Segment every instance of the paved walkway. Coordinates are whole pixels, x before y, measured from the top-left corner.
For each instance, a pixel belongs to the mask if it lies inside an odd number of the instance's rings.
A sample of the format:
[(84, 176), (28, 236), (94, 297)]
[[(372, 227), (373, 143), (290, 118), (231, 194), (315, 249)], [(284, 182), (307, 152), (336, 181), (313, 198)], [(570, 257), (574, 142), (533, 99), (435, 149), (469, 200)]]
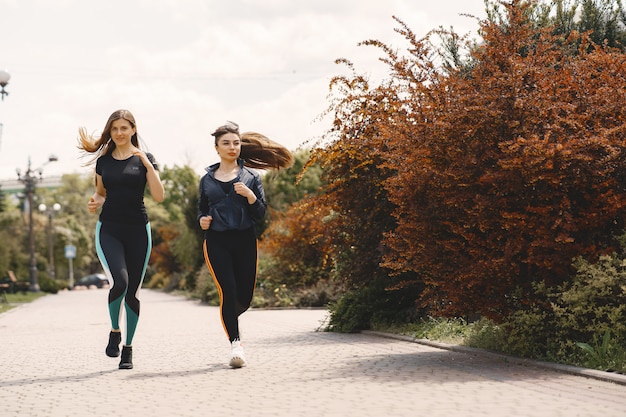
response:
[(154, 291), (142, 290), (142, 315), (134, 342), (134, 370), (117, 370), (118, 359), (105, 357), (104, 350), (108, 335), (106, 290), (86, 290), (50, 295), (0, 315), (0, 416), (20, 417), (75, 416), (175, 417), (194, 416), (288, 416), (292, 417), (369, 416), (446, 416), (547, 416), (626, 416), (626, 386), (529, 365), (522, 365), (493, 356), (454, 351), (368, 334), (336, 334), (316, 331), (327, 317), (324, 310), (252, 310), (242, 315), (241, 328), (249, 366), (235, 370), (227, 367), (228, 346), (219, 319), (217, 308)]

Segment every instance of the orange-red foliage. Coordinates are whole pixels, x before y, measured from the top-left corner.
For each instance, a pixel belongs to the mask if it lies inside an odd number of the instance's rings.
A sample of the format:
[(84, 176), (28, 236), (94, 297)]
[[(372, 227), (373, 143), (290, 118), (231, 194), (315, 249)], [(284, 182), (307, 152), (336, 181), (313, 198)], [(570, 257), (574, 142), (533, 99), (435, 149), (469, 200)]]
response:
[(179, 237), (180, 231), (173, 225), (169, 225), (158, 228), (156, 231), (154, 243), (150, 258), (150, 264), (155, 266), (155, 269), (161, 272), (165, 275), (168, 275), (178, 270), (179, 268), (173, 255), (170, 250), (169, 243)]
[[(385, 267), (393, 271), (414, 273), (414, 280), (427, 284), (419, 303), (448, 316), (478, 313), (496, 319), (506, 314), (516, 289), (529, 290), (532, 282), (560, 283), (570, 278), (572, 258), (580, 255), (591, 259), (616, 248), (615, 236), (623, 231), (626, 197), (626, 148), (624, 144), (626, 113), (626, 55), (588, 43), (586, 35), (572, 34), (569, 40), (554, 37), (548, 30), (537, 30), (529, 19), (525, 2), (515, 1), (506, 4), (506, 21), (481, 21), (482, 44), (472, 52), (473, 68), (447, 72), (440, 70), (427, 39), (417, 39), (403, 23), (398, 30), (410, 43), (408, 56), (401, 56), (387, 46), (374, 40), (365, 43), (381, 48), (390, 67), (390, 80), (371, 90), (362, 76), (338, 77), (332, 83), (340, 98), (334, 103), (335, 123), (332, 133), (337, 139), (314, 155), (327, 169), (325, 205), (333, 208), (343, 221), (330, 232), (341, 234), (343, 251), (350, 241), (380, 255)], [(571, 45), (579, 45), (579, 53), (572, 53)], [(395, 224), (384, 217), (393, 213)]]
[[(311, 204), (311, 200), (306, 199), (295, 203), (284, 213), (278, 213), (264, 233), (260, 246), (260, 250), (277, 260), (271, 271), (268, 272), (270, 279), (282, 283), (296, 285), (310, 285), (314, 284), (313, 278), (320, 279), (326, 264), (325, 254), (330, 252), (324, 230), (333, 220), (329, 210), (321, 204)], [(314, 276), (308, 273), (315, 270)]]
[[(508, 303), (516, 287), (528, 289), (531, 282), (540, 281), (555, 285), (569, 278), (571, 261), (576, 255), (591, 258), (615, 248), (614, 236), (622, 231), (626, 197), (623, 184), (625, 170), (624, 123), (626, 116), (626, 63), (624, 54), (599, 48), (585, 54), (589, 44), (583, 39), (579, 54), (571, 54), (547, 31), (537, 32), (526, 18), (525, 4), (509, 4), (507, 26), (483, 21), (482, 30), (484, 44), (472, 54), (477, 63), (469, 76), (454, 73), (432, 84), (422, 106), (411, 115), (417, 128), (414, 134), (397, 136), (395, 153), (408, 153), (400, 160), (390, 154), (389, 163), (398, 167), (398, 174), (387, 181), (390, 198), (397, 206), (398, 227), (385, 241), (392, 249), (385, 265), (393, 269), (418, 271), (430, 286), (423, 301), (449, 314), (476, 312), (495, 318), (507, 313)], [(575, 38), (565, 41), (574, 45)]]

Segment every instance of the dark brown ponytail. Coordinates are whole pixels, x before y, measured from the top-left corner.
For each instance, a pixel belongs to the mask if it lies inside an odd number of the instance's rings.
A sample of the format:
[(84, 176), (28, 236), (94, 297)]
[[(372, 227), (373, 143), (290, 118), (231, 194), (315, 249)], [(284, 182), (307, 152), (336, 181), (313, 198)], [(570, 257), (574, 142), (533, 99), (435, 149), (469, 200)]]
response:
[(217, 145), (219, 137), (227, 133), (233, 133), (240, 137), (241, 141), (241, 150), (240, 157), (248, 167), (262, 170), (288, 168), (294, 164), (294, 158), (290, 151), (283, 146), (256, 132), (245, 132), (240, 134), (238, 124), (229, 120), (225, 125), (220, 126), (211, 134), (215, 139), (215, 144)]
[(290, 168), (294, 163), (294, 158), (291, 152), (281, 145), (258, 133), (252, 132), (245, 132), (240, 135), (242, 143), (240, 157), (244, 160), (244, 164), (251, 168), (266, 170), (271, 169)]

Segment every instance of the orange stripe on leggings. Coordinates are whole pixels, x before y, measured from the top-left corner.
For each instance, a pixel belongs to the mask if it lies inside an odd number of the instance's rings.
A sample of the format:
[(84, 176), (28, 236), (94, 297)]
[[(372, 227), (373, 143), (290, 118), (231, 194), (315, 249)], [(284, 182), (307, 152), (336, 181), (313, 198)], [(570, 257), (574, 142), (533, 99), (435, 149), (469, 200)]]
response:
[(206, 243), (206, 239), (203, 243), (203, 251), (205, 262), (209, 270), (218, 290), (220, 301), (220, 316), (224, 330), (226, 334), (230, 340), (230, 336), (227, 329), (224, 321), (222, 307), (223, 309), (223, 292), (221, 287), (216, 277), (216, 275), (212, 266), (209, 259)]

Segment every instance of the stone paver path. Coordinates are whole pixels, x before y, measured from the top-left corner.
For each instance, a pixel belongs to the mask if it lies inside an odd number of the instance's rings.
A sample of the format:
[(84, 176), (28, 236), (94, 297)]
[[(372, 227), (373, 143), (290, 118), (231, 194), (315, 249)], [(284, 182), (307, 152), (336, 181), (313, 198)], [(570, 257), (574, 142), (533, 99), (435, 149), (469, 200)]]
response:
[(438, 416), (557, 417), (626, 416), (626, 386), (531, 366), (517, 364), (487, 355), (462, 353), (368, 334), (339, 334), (317, 331), (328, 317), (324, 310), (252, 310), (241, 316), (240, 325), (249, 366), (236, 370), (228, 368), (228, 343), (221, 326), (218, 309), (156, 291), (141, 290), (141, 318), (134, 342), (134, 370), (117, 370), (118, 359), (105, 357), (104, 351), (109, 331), (106, 290), (85, 290), (50, 295), (0, 315), (0, 417), (121, 416), (135, 417), (208, 416), (288, 416), (292, 417), (371, 416)]

